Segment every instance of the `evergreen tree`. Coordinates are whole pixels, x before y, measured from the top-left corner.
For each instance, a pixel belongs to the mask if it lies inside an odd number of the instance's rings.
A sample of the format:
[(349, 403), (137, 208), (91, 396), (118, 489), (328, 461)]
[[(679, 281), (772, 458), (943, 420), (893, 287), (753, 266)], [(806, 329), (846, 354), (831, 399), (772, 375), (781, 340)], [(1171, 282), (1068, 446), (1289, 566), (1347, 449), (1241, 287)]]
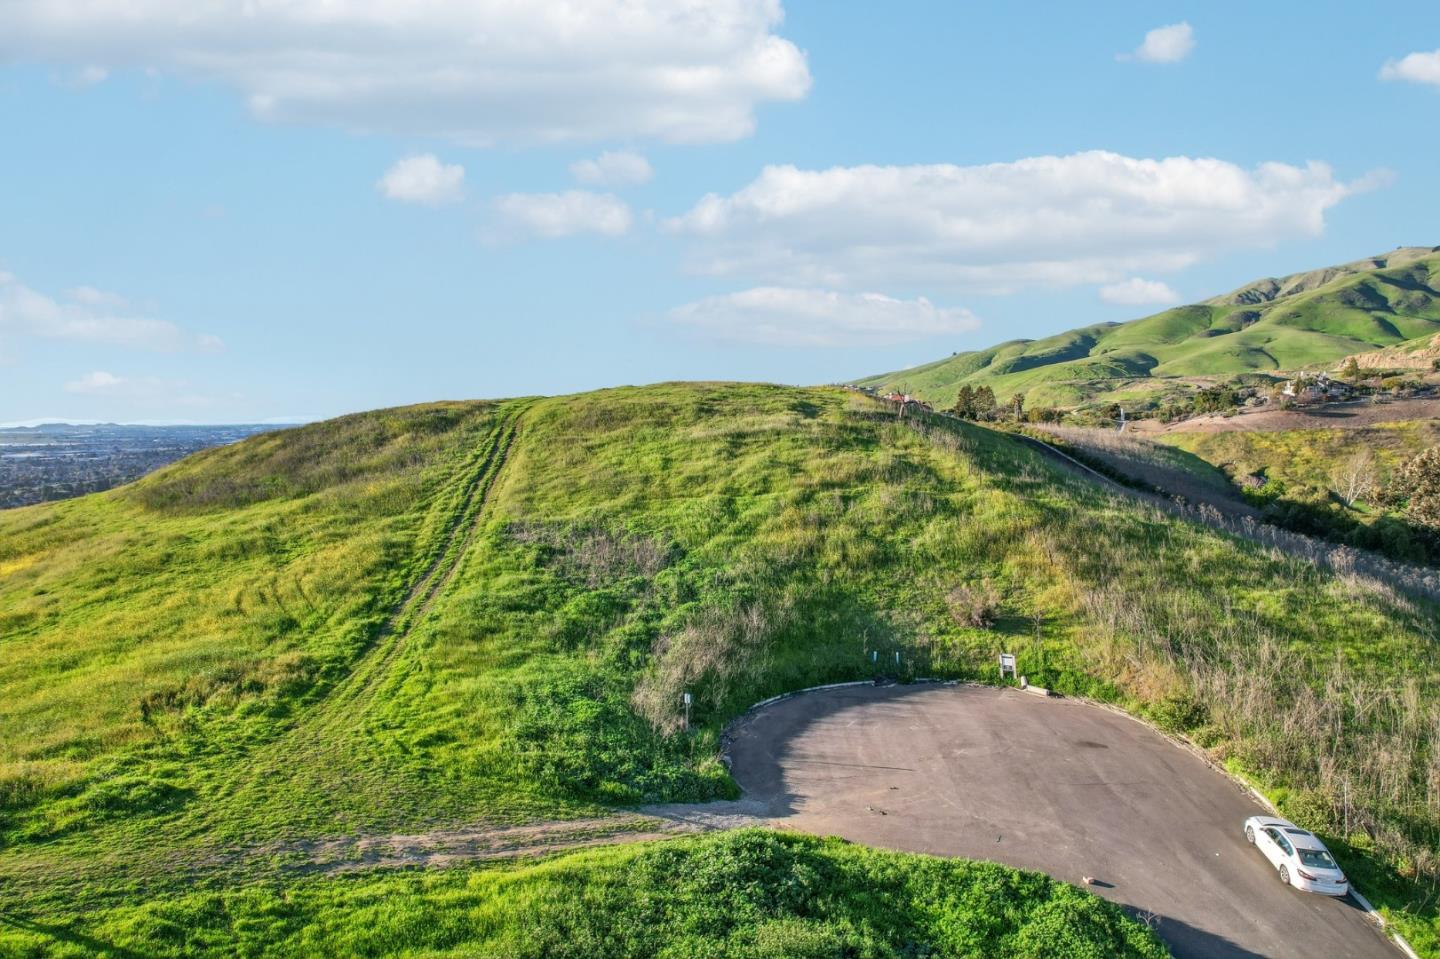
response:
[(986, 418), (993, 413), (997, 405), (996, 397), (992, 388), (988, 386), (981, 386), (975, 390), (973, 397), (973, 407), (976, 419)]
[(965, 419), (974, 419), (975, 391), (970, 385), (961, 385), (952, 411), (958, 416)]

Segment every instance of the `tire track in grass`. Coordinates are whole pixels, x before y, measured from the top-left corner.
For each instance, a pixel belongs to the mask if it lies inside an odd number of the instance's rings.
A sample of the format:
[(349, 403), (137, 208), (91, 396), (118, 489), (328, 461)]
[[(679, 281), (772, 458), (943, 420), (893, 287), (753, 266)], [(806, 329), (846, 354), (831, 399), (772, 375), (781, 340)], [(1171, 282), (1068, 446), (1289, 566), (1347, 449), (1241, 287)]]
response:
[(242, 813), (237, 821), (221, 823), (221, 832), (273, 806), (292, 808), (297, 800), (323, 803), (326, 796), (364, 793), (374, 767), (364, 763), (354, 735), (364, 730), (363, 717), (379, 687), (389, 678), (416, 628), (423, 623), (441, 594), (448, 588), (481, 527), (492, 490), (503, 470), (520, 427), (523, 409), (501, 413), (479, 465), (469, 474), (455, 516), (442, 536), (437, 552), (375, 634), (348, 673), (284, 735), (260, 748), (259, 754), (239, 766), (216, 798), (220, 805)]
[(519, 416), (511, 416), (500, 422), (493, 442), (467, 490), (460, 514), (445, 535), (443, 548), (412, 587), (400, 605), (379, 630), (366, 655), (326, 699), (317, 715), (329, 718), (346, 719), (346, 707), (369, 696), (402, 650), (415, 629), (427, 616), (437, 599), (453, 579), (480, 526), (490, 493), (504, 466), (519, 428)]

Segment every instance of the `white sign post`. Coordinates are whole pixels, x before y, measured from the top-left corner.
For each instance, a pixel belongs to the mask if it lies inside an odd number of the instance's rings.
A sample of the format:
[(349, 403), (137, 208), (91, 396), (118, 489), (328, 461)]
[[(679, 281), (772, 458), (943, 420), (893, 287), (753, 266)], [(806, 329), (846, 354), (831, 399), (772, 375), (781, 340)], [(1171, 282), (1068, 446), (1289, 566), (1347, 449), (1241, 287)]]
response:
[(684, 724), (684, 729), (688, 731), (690, 724), (691, 707), (692, 703), (692, 697), (691, 693), (687, 691), (682, 694), (682, 699), (685, 711)]
[(1002, 681), (1007, 675), (1014, 679), (1016, 676), (1016, 658), (1014, 654), (1003, 653), (999, 655), (1000, 675)]

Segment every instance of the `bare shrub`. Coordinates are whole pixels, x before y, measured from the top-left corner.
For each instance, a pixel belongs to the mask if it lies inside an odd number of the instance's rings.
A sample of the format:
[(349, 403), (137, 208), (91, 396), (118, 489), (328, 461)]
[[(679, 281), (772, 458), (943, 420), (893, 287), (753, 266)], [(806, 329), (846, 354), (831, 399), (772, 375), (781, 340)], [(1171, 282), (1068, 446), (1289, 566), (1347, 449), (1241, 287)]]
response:
[(673, 550), (671, 545), (656, 537), (630, 533), (618, 533), (594, 527), (561, 527), (537, 522), (518, 522), (510, 525), (507, 531), (512, 541), (541, 547), (546, 562), (568, 577), (583, 583), (593, 589), (619, 579), (635, 576), (651, 579), (669, 564)]
[(787, 624), (793, 608), (787, 601), (769, 605), (755, 601), (727, 608), (706, 610), (676, 633), (659, 637), (652, 647), (652, 666), (637, 683), (631, 701), (633, 708), (662, 734), (677, 732), (682, 722), (681, 696), (686, 690), (694, 690), (699, 704), (712, 709), (720, 707), (746, 678), (762, 676), (769, 667), (768, 638)]
[(978, 628), (987, 628), (994, 624), (1000, 610), (1001, 600), (1000, 592), (989, 578), (976, 583), (958, 585), (947, 593), (946, 601), (951, 616), (958, 625)]

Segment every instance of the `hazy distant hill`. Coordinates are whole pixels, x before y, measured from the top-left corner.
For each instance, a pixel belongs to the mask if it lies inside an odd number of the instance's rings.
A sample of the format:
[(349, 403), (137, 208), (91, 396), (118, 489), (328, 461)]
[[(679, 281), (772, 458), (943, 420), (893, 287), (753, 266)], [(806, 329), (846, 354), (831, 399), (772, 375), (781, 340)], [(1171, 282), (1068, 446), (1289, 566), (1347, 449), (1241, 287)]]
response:
[(1347, 356), (1440, 333), (1440, 247), (1410, 247), (1345, 265), (1252, 282), (1230, 293), (1126, 323), (1104, 323), (1073, 330), (1040, 340), (1014, 340), (980, 351), (960, 353), (934, 363), (863, 379), (860, 384), (905, 391), (943, 405), (951, 404), (962, 384), (991, 386), (1002, 401), (1013, 393), (1025, 393), (1030, 404), (1074, 406), (1099, 397), (1137, 400), (1166, 389), (1182, 379), (1330, 365)]

